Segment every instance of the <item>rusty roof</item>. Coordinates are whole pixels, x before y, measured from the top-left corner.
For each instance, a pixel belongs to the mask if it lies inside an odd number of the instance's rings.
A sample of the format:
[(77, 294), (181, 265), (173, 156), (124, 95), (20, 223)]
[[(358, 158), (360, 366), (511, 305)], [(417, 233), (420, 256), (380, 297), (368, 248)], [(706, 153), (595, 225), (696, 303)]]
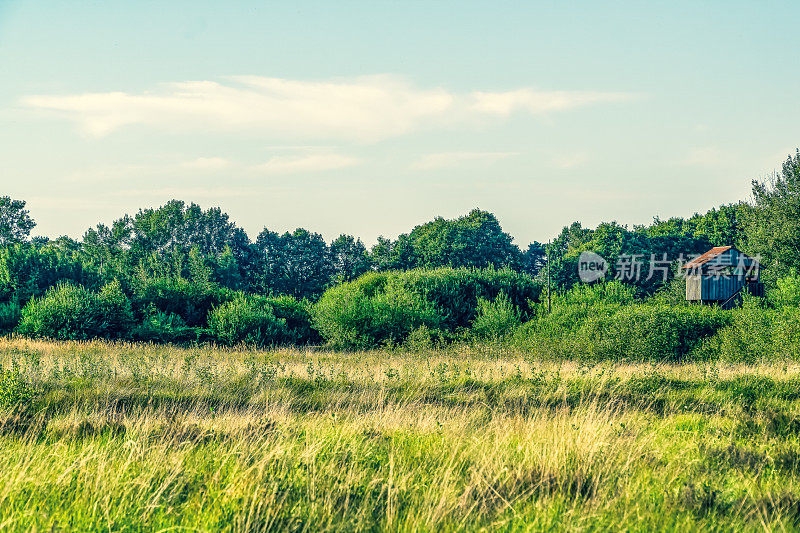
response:
[(695, 268), (707, 263), (711, 260), (715, 258), (725, 252), (733, 248), (732, 246), (723, 246), (719, 247), (715, 247), (689, 262), (683, 266), (684, 269)]

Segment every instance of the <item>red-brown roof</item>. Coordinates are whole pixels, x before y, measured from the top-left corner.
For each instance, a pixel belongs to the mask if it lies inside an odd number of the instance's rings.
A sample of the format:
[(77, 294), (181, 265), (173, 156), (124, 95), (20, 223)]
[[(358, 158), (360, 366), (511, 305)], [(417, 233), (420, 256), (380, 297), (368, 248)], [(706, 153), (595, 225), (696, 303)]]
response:
[(695, 268), (705, 264), (716, 257), (729, 250), (733, 248), (732, 246), (722, 246), (720, 247), (715, 247), (684, 265), (683, 267), (684, 269)]

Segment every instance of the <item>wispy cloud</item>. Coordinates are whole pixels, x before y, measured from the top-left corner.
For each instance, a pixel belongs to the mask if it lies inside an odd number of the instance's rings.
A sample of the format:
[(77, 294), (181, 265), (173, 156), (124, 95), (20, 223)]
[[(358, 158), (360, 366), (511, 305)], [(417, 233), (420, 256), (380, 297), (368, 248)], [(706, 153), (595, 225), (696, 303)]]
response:
[(586, 163), (588, 156), (584, 153), (574, 153), (576, 154), (561, 155), (553, 158), (551, 164), (554, 167), (560, 169), (568, 169), (578, 167)]
[(706, 167), (715, 167), (724, 165), (731, 161), (731, 155), (716, 147), (701, 147), (690, 150), (684, 158), (678, 161), (679, 165)]
[(534, 114), (561, 111), (591, 104), (626, 100), (634, 97), (626, 93), (571, 91), (543, 91), (531, 88), (502, 92), (482, 92), (455, 93), (442, 88), (422, 89), (397, 76), (379, 75), (315, 82), (255, 76), (228, 77), (225, 81), (192, 81), (164, 84), (152, 91), (136, 94), (124, 92), (101, 92), (66, 95), (32, 95), (22, 99), (24, 106), (57, 113), (77, 122), (83, 131), (94, 136), (103, 136), (128, 125), (141, 124), (170, 131), (224, 131), (253, 130), (266, 137), (283, 141), (325, 139), (371, 142), (408, 133), (428, 125), (457, 122), (471, 116), (505, 116), (518, 112)]
[(136, 188), (123, 189), (110, 194), (110, 196), (123, 197), (170, 198), (209, 199), (245, 197), (253, 194), (254, 190), (252, 187), (229, 187), (225, 186), (213, 187), (179, 187)]
[(337, 169), (354, 166), (360, 164), (361, 160), (356, 158), (339, 154), (329, 153), (331, 154), (312, 154), (297, 156), (275, 156), (271, 158), (265, 163), (251, 167), (251, 170), (261, 173), (268, 174), (283, 174), (316, 172)]
[(181, 163), (181, 167), (189, 169), (214, 171), (225, 168), (231, 165), (229, 161), (220, 157), (199, 157), (199, 158)]
[(629, 100), (635, 96), (627, 93), (609, 92), (557, 91), (542, 91), (529, 88), (525, 88), (517, 90), (504, 92), (476, 92), (472, 94), (473, 103), (471, 109), (480, 112), (506, 116), (518, 111), (523, 111), (533, 114), (561, 111), (596, 103), (607, 102), (616, 102)]
[(423, 156), (412, 165), (412, 168), (417, 169), (425, 170), (459, 166), (464, 164), (482, 161), (487, 162), (506, 158), (516, 154), (516, 152), (450, 152), (434, 153)]

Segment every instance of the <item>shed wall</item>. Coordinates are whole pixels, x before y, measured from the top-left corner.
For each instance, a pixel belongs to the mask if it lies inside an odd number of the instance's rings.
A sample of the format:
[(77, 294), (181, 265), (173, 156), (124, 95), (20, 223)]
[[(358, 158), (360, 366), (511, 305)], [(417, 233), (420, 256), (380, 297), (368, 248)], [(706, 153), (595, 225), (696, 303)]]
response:
[(701, 284), (701, 299), (705, 301), (722, 301), (726, 300), (732, 296), (746, 284), (744, 276), (732, 276), (730, 277), (703, 277)]

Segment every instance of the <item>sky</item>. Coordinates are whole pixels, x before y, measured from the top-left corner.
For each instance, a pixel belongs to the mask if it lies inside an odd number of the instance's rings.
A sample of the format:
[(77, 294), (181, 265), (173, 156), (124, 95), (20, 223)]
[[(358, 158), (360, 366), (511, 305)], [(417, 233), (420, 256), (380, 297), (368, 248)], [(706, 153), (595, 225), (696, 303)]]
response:
[(437, 216), (457, 217), (476, 207), (493, 212), (519, 245), (550, 239), (574, 220), (592, 227), (605, 220), (631, 225), (700, 212), (749, 197), (751, 180), (767, 177), (800, 145), (799, 2), (678, 1), (662, 2), (405, 2), (362, 1), (314, 2), (94, 1), (0, 0), (0, 194), (27, 201), (37, 235), (81, 237), (86, 228), (175, 199), (221, 208), (254, 239), (263, 228), (281, 232), (303, 227), (332, 239), (345, 232), (371, 243), (380, 235), (393, 238)]

